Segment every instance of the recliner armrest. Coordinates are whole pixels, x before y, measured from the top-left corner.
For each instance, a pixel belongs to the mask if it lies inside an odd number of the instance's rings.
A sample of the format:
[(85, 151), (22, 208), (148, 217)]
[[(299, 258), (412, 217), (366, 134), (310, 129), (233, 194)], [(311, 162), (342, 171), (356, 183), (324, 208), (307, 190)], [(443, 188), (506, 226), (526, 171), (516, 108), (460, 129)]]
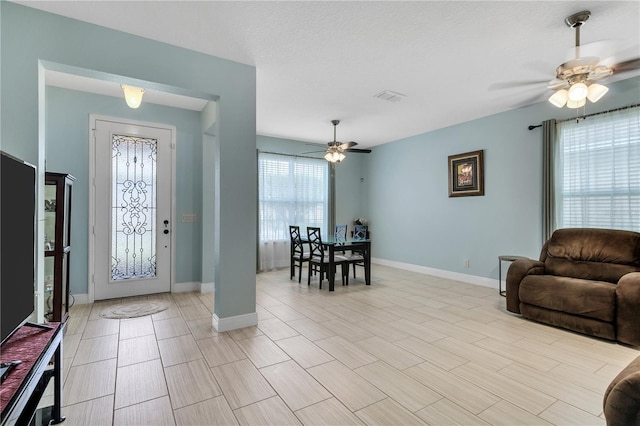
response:
[(616, 291), (616, 323), (617, 341), (635, 346), (640, 346), (640, 323), (639, 319), (640, 305), (640, 272), (632, 272), (621, 277), (617, 284)]
[(511, 263), (506, 276), (506, 302), (507, 310), (514, 313), (520, 313), (519, 285), (523, 278), (528, 275), (543, 275), (545, 271), (543, 262), (532, 259), (519, 259)]
[(606, 390), (603, 401), (603, 409), (606, 420), (607, 426), (618, 426), (637, 425), (640, 421), (640, 356), (634, 360), (615, 377)]

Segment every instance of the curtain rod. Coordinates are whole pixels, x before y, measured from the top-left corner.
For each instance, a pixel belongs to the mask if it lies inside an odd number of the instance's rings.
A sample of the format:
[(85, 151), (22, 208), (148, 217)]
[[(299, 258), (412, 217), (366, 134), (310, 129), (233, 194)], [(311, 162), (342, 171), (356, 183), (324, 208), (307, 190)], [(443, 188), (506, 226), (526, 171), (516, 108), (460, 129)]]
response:
[[(587, 119), (585, 118), (603, 114), (608, 113), (619, 111), (640, 106), (640, 104), (636, 103), (638, 104), (634, 104), (613, 109), (605, 111), (594, 113), (588, 114), (577, 118), (581, 119)], [(542, 124), (538, 124), (540, 125), (532, 125), (528, 126), (528, 130), (532, 130), (534, 129), (542, 126)], [(576, 119), (574, 118), (570, 118), (556, 122), (559, 123), (570, 121)]]
[[(293, 154), (288, 154), (276, 152), (257, 150), (259, 154), (260, 153), (270, 154), (286, 156), (303, 158), (316, 159), (322, 159), (322, 157), (315, 157), (303, 155), (297, 154), (299, 155)], [(321, 152), (325, 152), (323, 151), (318, 151)]]

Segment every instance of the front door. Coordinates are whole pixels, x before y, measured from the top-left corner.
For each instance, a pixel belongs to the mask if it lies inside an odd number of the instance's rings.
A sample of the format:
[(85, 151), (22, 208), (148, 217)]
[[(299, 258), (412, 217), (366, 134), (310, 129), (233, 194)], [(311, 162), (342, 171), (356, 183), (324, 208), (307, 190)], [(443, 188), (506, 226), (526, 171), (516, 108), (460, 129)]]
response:
[(174, 140), (175, 129), (155, 127), (151, 125), (122, 123), (96, 118), (94, 122), (94, 198), (94, 299), (98, 300), (163, 292), (169, 292), (171, 287), (171, 259), (172, 147)]

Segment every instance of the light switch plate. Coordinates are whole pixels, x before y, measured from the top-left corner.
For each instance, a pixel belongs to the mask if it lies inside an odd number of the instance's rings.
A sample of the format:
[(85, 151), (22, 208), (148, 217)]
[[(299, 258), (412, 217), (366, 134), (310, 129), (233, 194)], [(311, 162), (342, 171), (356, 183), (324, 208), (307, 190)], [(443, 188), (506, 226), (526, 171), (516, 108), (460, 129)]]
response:
[(197, 215), (195, 214), (182, 214), (181, 221), (183, 223), (195, 223), (197, 220)]

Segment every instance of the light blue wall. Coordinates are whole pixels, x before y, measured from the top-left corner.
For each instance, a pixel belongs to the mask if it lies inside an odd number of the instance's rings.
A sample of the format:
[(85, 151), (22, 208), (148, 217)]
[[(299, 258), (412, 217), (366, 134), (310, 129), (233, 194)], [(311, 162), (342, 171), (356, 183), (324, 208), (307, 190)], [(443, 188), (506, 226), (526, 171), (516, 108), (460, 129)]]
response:
[(201, 221), (194, 223), (182, 223), (180, 219), (183, 214), (195, 213), (201, 219), (202, 181), (200, 177), (202, 166), (202, 136), (199, 112), (185, 110), (145, 103), (135, 110), (128, 107), (123, 99), (46, 86), (46, 171), (70, 173), (76, 178), (73, 189), (72, 224), (72, 258), (70, 276), (72, 294), (87, 294), (88, 260), (89, 164), (89, 114), (96, 114), (119, 118), (176, 126), (176, 216), (173, 220), (176, 237), (175, 255), (176, 259), (176, 283), (200, 281), (201, 255)]
[(177, 88), (184, 94), (200, 93), (217, 98), (219, 108), (215, 148), (208, 158), (202, 158), (203, 168), (215, 167), (215, 182), (203, 181), (203, 190), (212, 186), (215, 192), (214, 209), (215, 247), (212, 259), (202, 259), (215, 264), (216, 293), (214, 311), (218, 319), (247, 315), (255, 319), (255, 227), (245, 225), (256, 221), (256, 200), (255, 117), (256, 91), (255, 68), (117, 31), (43, 12), (4, 1), (0, 3), (1, 22), (0, 99), (2, 124), (0, 134), (3, 150), (33, 163), (43, 165), (45, 144), (43, 119), (45, 110), (43, 68), (53, 66), (70, 73), (79, 68), (143, 83), (151, 88)]
[[(367, 175), (369, 196), (367, 209), (374, 238), (372, 252), (374, 257), (404, 263), (482, 277), (498, 279), (497, 256), (503, 254), (524, 255), (537, 258), (541, 247), (541, 157), (541, 127), (530, 131), (526, 128), (551, 118), (564, 119), (575, 115), (575, 110), (558, 109), (546, 102), (533, 105), (408, 138), (376, 147), (369, 158)], [(485, 175), (485, 196), (448, 198), (447, 156), (484, 149)], [(609, 85), (611, 91), (597, 104), (588, 103), (587, 114), (636, 103), (640, 100), (640, 77)], [(464, 267), (464, 259), (470, 259), (470, 268)]]
[(336, 186), (336, 224), (347, 224), (349, 232), (353, 230), (354, 220), (357, 217), (363, 217), (368, 218), (367, 197), (367, 192), (368, 182), (366, 178), (366, 165), (371, 154), (363, 153), (347, 153), (347, 158), (335, 166)]

